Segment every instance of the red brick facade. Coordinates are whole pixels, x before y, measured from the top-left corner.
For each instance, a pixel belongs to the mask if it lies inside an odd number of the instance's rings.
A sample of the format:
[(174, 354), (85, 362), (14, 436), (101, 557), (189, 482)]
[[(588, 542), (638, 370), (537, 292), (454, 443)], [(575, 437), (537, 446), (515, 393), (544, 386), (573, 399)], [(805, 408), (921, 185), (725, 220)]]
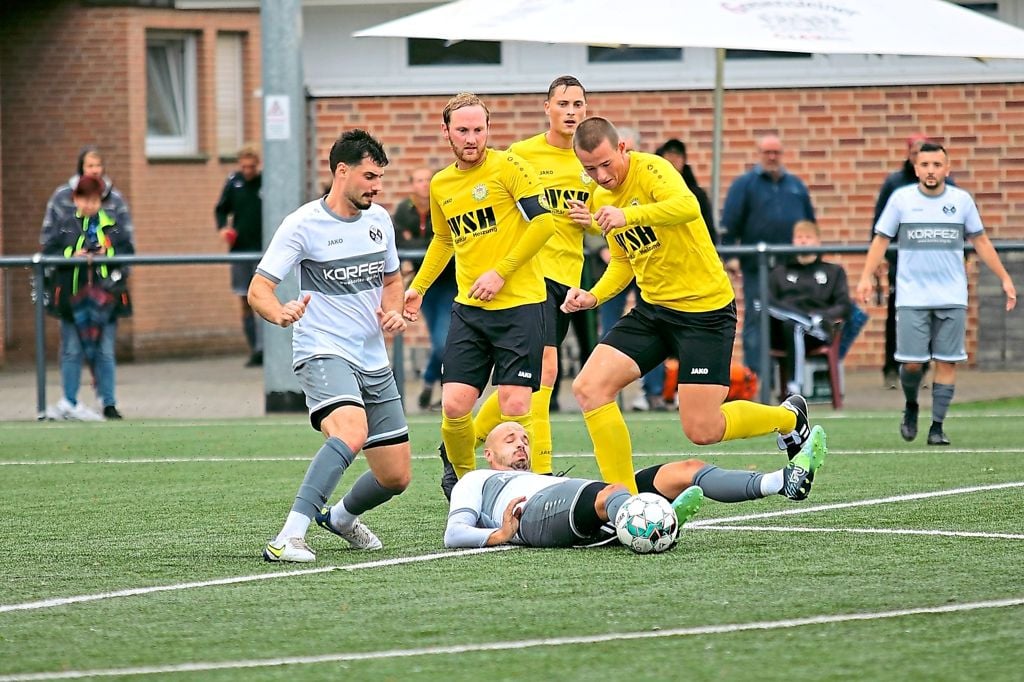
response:
[[(260, 138), (259, 73), (259, 15), (254, 12), (201, 12), (132, 8), (88, 8), (73, 2), (44, 2), (5, 15), (0, 42), (0, 255), (23, 255), (35, 252), (46, 199), (72, 172), (79, 147), (92, 142), (104, 150), (107, 171), (130, 203), (136, 226), (136, 247), (141, 254), (222, 253), (224, 248), (213, 230), (213, 207), (232, 162), (218, 160), (215, 141), (213, 57), (218, 30), (245, 34), (246, 138)], [(754, 139), (767, 132), (779, 133), (787, 147), (786, 165), (809, 185), (827, 242), (866, 243), (876, 194), (885, 174), (900, 166), (905, 136), (921, 129), (947, 143), (958, 183), (974, 193), (993, 239), (1024, 239), (1024, 84), (955, 86), (857, 87), (726, 92), (722, 196), (730, 181), (755, 159)], [(135, 315), (120, 331), (122, 355), (144, 358), (244, 350), (235, 299), (229, 290), (228, 265), (211, 266), (139, 266), (132, 275)], [(363, 126), (384, 141), (392, 158), (381, 203), (390, 208), (403, 196), (407, 171), (424, 164), (439, 169), (451, 159), (439, 133), (439, 113), (448, 96), (377, 98), (323, 98), (313, 103), (317, 157), (311, 161), (321, 183), (328, 180), (326, 152), (340, 129)], [(146, 107), (145, 42), (147, 29), (191, 30), (197, 37), (199, 159), (155, 162), (145, 155)], [(710, 191), (712, 104), (709, 91), (591, 94), (591, 112), (639, 129), (647, 151), (668, 137), (680, 137), (689, 144), (690, 161), (703, 185)], [(28, 272), (8, 270), (0, 283), (0, 363), (31, 360), (34, 348)], [(486, 96), (492, 111), (492, 146), (503, 146), (545, 128), (541, 94)], [(872, 307), (870, 325), (847, 361), (850, 366), (877, 366), (881, 360), (883, 311)], [(52, 358), (57, 347), (54, 323), (48, 320), (48, 348)], [(840, 258), (855, 277), (863, 258)], [(422, 342), (422, 334), (412, 334), (410, 344)]]
[[(0, 106), (2, 162), (0, 255), (25, 255), (37, 251), (40, 226), (49, 194), (73, 174), (79, 148), (94, 143), (103, 151), (106, 170), (128, 202), (134, 218), (136, 249), (143, 254), (220, 253), (225, 250), (214, 229), (213, 207), (233, 162), (217, 158), (214, 106), (215, 84), (213, 59), (218, 31), (244, 35), (245, 137), (258, 140), (261, 133), (260, 100), (251, 94), (260, 87), (259, 16), (257, 12), (192, 12), (134, 8), (87, 8), (76, 2), (42, 2), (5, 18), (0, 36)], [(123, 322), (119, 334), (120, 355), (142, 357), (216, 352), (244, 348), (237, 303), (229, 288), (228, 265), (209, 266), (137, 267), (132, 276), (135, 316)], [(188, 160), (153, 160), (146, 157), (146, 33), (150, 30), (188, 31), (196, 35), (199, 157)], [(0, 363), (32, 359), (34, 333), (28, 272), (9, 270), (5, 280), (9, 286), (10, 310), (3, 310), (10, 323), (6, 353), (0, 351)], [(52, 358), (58, 346), (55, 320), (47, 319), (47, 347)]]
[[(1024, 240), (1024, 83), (957, 86), (862, 87), (728, 91), (725, 98), (722, 174), (722, 201), (731, 180), (756, 161), (755, 140), (763, 134), (777, 133), (786, 145), (785, 165), (807, 182), (822, 229), (824, 242), (867, 244), (877, 192), (886, 175), (902, 163), (907, 135), (921, 130), (946, 143), (958, 184), (974, 193), (991, 238)], [(407, 171), (422, 165), (439, 168), (450, 163), (450, 154), (440, 134), (440, 113), (447, 96), (378, 98), (331, 98), (316, 101), (317, 148), (326, 150), (340, 129), (364, 126), (386, 143), (391, 160), (381, 203), (390, 206), (402, 198)], [(634, 93), (590, 93), (590, 113), (640, 130), (643, 150), (651, 151), (668, 137), (679, 137), (687, 142), (690, 163), (703, 186), (710, 192), (711, 141), (713, 120), (712, 95), (709, 91)], [(500, 147), (546, 128), (541, 95), (491, 95), (484, 98), (492, 112), (490, 145)], [(871, 321), (846, 360), (847, 367), (879, 367), (884, 353), (884, 308), (869, 307)], [(864, 256), (829, 257), (844, 264), (855, 286)], [(977, 311), (972, 276), (968, 350), (975, 350)], [(317, 159), (320, 180), (330, 179), (324, 158)], [(978, 265), (973, 259), (968, 271), (976, 273)]]

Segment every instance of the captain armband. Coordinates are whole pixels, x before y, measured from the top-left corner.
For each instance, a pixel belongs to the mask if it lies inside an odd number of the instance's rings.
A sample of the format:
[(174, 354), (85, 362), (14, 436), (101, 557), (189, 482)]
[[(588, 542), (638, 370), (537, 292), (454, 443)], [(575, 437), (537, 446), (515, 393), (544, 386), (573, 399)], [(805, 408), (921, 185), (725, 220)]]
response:
[(535, 218), (546, 213), (550, 213), (550, 209), (545, 198), (541, 194), (532, 196), (520, 198), (517, 203), (521, 211), (528, 221), (532, 221)]

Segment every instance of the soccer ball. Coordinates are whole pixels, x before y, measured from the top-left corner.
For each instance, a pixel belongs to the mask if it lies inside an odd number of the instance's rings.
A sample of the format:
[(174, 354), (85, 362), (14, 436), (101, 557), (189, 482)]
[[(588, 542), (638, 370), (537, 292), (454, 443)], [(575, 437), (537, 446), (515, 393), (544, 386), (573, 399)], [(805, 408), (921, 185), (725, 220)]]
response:
[(614, 524), (619, 542), (639, 554), (659, 553), (669, 550), (675, 545), (678, 535), (679, 527), (675, 511), (666, 499), (653, 493), (641, 493), (629, 498), (617, 512)]
[(751, 369), (740, 363), (732, 363), (730, 370), (730, 386), (726, 400), (754, 400), (758, 393), (759, 385), (758, 377)]

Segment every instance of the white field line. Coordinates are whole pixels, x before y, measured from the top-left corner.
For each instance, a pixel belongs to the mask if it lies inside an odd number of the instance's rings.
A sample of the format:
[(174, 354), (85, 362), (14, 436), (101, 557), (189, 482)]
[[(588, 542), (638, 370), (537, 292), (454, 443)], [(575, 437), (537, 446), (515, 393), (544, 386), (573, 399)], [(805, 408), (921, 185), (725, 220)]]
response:
[(995, 490), (1024, 487), (1024, 481), (1012, 482), (959, 488), (894, 496), (840, 503), (792, 508), (783, 510), (695, 521), (686, 525), (691, 528), (730, 524), (737, 522), (826, 511), (917, 500)]
[[(273, 456), (237, 456), (154, 457), (136, 458), (109, 458), (86, 460), (0, 460), (0, 466), (108, 465), (199, 463), (244, 463), (309, 461), (314, 453), (301, 455)], [(742, 450), (723, 452), (700, 451), (678, 452), (634, 452), (632, 456), (640, 458), (678, 459), (682, 457), (709, 458), (713, 457), (781, 455), (781, 451), (774, 449)], [(928, 456), (943, 455), (995, 454), (1022, 454), (1022, 449), (1008, 448), (981, 449), (977, 448), (943, 448), (927, 452)], [(853, 450), (839, 449), (832, 447), (829, 452), (834, 456), (849, 456), (915, 454), (907, 450)], [(589, 452), (568, 452), (558, 454), (555, 459), (593, 459), (594, 455)], [(437, 460), (437, 454), (412, 454), (412, 460)]]
[(1005, 599), (929, 607), (912, 608), (888, 611), (825, 615), (770, 621), (716, 625), (649, 631), (612, 633), (567, 637), (472, 643), (456, 645), (301, 656), (214, 662), (199, 662), (113, 669), (79, 670), (18, 674), (0, 676), (0, 682), (30, 682), (46, 680), (78, 679), (88, 677), (118, 677), (122, 676), (239, 669), (246, 669), (342, 662), (459, 654), (471, 652), (520, 650), (529, 648), (597, 644), (611, 642), (722, 634), (750, 631), (765, 631), (796, 628), (804, 626), (889, 619), (911, 616), (967, 612), (984, 609), (1015, 607), (1024, 605), (1024, 598)]
[[(128, 589), (102, 593), (53, 598), (31, 602), (0, 605), (0, 613), (58, 607), (78, 603), (188, 589), (259, 581), (279, 578), (317, 574), (339, 570), (348, 571), (421, 562), (515, 548), (510, 545), (440, 553), (345, 565), (333, 566), (208, 580)], [(715, 526), (723, 526), (739, 521), (746, 521), (780, 516), (913, 500), (1007, 488), (1024, 487), (1024, 482), (1007, 483), (914, 494), (792, 509), (692, 522), (686, 526), (693, 529)]]
[(504, 551), (517, 548), (509, 545), (443, 552), (347, 565), (338, 565), (261, 574), (223, 578), (201, 581), (127, 589), (109, 592), (47, 599), (38, 601), (4, 605), (0, 605), (0, 613), (44, 609), (79, 603), (164, 592), (177, 591), (196, 588), (253, 582), (339, 571), (350, 571), (377, 568), (478, 554), (497, 551)]
[[(939, 536), (943, 537), (1024, 540), (1024, 534), (985, 532), (932, 530), (872, 528), (841, 528), (807, 527), (764, 526), (728, 525), (716, 525), (699, 526), (699, 530), (760, 531), (790, 533), (794, 532), (815, 533), (885, 534), (902, 535)], [(686, 529), (691, 527), (695, 524), (687, 524)]]

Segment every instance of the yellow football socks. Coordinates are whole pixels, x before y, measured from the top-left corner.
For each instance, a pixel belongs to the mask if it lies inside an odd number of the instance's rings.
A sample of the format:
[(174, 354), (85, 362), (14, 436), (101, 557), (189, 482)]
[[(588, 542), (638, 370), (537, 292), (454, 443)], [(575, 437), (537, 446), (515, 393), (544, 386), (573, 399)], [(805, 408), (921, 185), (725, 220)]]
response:
[(531, 399), (531, 412), (533, 428), (533, 439), (531, 443), (532, 461), (532, 472), (542, 474), (549, 474), (553, 472), (552, 441), (550, 418), (550, 402), (553, 388), (541, 385), (538, 391), (534, 392)]
[(501, 416), (497, 389), (489, 395), (481, 405), (473, 422), (475, 434), (475, 443), (477, 447), (483, 445), (488, 435), (502, 420)]
[(593, 443), (595, 455), (603, 480), (609, 483), (619, 483), (625, 485), (632, 494), (637, 494), (637, 489), (633, 467), (630, 435), (617, 403), (613, 402), (583, 413), (584, 420)]
[(450, 418), (446, 415), (442, 415), (441, 428), (442, 439), (446, 450), (447, 456), (459, 478), (476, 468), (474, 428), (472, 414), (468, 414), (458, 418)]
[(725, 430), (722, 440), (727, 441), (752, 437), (777, 432), (785, 434), (791, 432), (796, 426), (796, 415), (790, 410), (780, 406), (769, 406), (747, 401), (740, 400), (724, 403), (721, 408), (726, 423)]

